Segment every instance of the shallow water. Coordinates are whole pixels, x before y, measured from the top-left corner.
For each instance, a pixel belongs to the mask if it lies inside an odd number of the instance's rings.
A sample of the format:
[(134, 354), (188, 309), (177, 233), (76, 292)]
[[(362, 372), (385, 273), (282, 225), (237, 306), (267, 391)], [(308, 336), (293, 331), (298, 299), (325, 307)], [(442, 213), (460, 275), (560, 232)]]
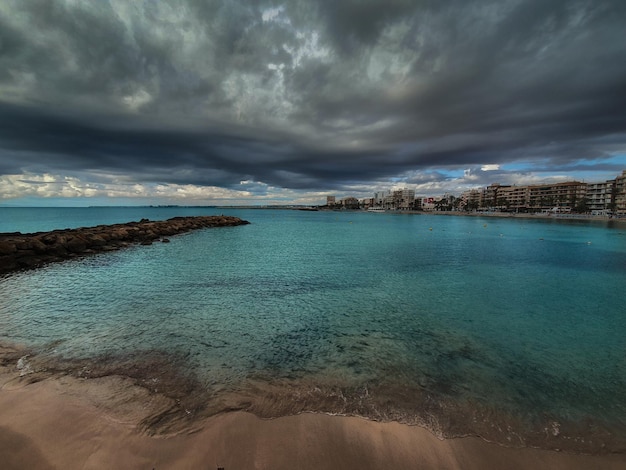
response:
[(552, 446), (596, 451), (602, 448), (624, 449), (626, 419), (626, 226), (595, 222), (507, 219), (388, 214), (182, 208), (0, 209), (2, 231), (33, 231), (128, 221), (145, 217), (155, 220), (181, 215), (226, 213), (249, 220), (252, 225), (199, 231), (171, 238), (171, 243), (143, 246), (54, 265), (0, 278), (0, 339), (49, 350), (64, 358), (91, 358), (107, 355), (141, 358), (143, 353), (157, 351), (184, 359), (186, 371), (194, 373), (216, 410), (238, 397), (246, 407), (267, 417), (307, 410), (359, 415), (424, 424), (445, 435), (475, 434), (513, 444), (542, 445), (542, 440), (561, 439)]

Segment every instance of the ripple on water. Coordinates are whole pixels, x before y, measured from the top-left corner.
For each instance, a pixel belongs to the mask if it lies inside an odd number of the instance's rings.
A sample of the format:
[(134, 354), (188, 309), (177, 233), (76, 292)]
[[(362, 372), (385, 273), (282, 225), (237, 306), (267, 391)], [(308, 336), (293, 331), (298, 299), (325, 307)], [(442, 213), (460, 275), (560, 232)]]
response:
[[(209, 230), (173, 237), (170, 244), (159, 244), (76, 260), (0, 279), (0, 330), (3, 340), (22, 343), (66, 362), (58, 368), (70, 370), (74, 360), (108, 364), (108, 370), (139, 377), (156, 372), (155, 354), (163, 358), (159, 366), (177, 370), (192, 381), (197, 413), (209, 414), (227, 409), (247, 409), (265, 417), (308, 411), (358, 415), (423, 425), (442, 435), (476, 434), (503, 443), (586, 450), (622, 449), (626, 417), (626, 320), (619, 307), (626, 304), (626, 248), (613, 229), (591, 225), (546, 224), (514, 220), (490, 221), (486, 228), (478, 218), (384, 216), (256, 211), (238, 215), (253, 223), (241, 229)], [(172, 379), (172, 396), (179, 394)]]

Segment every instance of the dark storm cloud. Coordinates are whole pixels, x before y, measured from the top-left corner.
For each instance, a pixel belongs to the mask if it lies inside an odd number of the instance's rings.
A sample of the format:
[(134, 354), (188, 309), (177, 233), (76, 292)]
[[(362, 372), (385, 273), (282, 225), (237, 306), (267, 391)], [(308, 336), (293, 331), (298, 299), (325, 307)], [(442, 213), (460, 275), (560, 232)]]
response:
[(337, 156), (295, 148), (278, 139), (246, 137), (241, 135), (211, 134), (204, 131), (174, 131), (160, 128), (128, 129), (111, 123), (91, 122), (56, 115), (52, 112), (12, 105), (0, 104), (0, 126), (6, 135), (2, 143), (7, 155), (0, 162), (0, 174), (16, 174), (21, 172), (42, 173), (54, 168), (58, 171), (74, 172), (80, 170), (105, 172), (143, 182), (160, 182), (237, 187), (241, 181), (253, 178), (273, 185), (296, 188), (313, 188), (322, 179), (328, 179), (329, 186), (334, 187), (337, 181), (359, 180), (375, 177), (369, 166), (352, 168), (364, 154), (343, 154), (340, 158), (349, 160), (332, 163)]
[[(42, 173), (109, 174), (133, 181), (209, 185), (234, 188), (242, 181), (256, 181), (279, 187), (299, 189), (331, 189), (421, 170), (472, 168), (488, 163), (547, 161), (554, 170), (576, 168), (582, 160), (600, 159), (626, 151), (626, 48), (624, 44), (626, 4), (620, 0), (578, 1), (434, 1), (384, 0), (300, 2), (107, 2), (73, 3), (31, 0), (6, 2), (0, 9), (0, 174)], [(426, 179), (443, 175), (433, 170)]]
[(362, 47), (374, 45), (377, 41), (384, 27), (406, 15), (414, 14), (416, 7), (420, 3), (412, 0), (390, 0), (386, 1), (370, 0), (350, 0), (342, 1), (324, 0), (319, 2), (320, 15), (323, 19), (330, 38), (341, 52), (349, 54)]

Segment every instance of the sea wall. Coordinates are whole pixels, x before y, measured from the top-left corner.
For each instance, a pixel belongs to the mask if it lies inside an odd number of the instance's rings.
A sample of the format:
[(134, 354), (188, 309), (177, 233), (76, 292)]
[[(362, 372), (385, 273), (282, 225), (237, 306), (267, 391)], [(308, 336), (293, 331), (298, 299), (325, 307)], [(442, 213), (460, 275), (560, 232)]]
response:
[(167, 237), (182, 233), (205, 228), (244, 225), (250, 223), (237, 217), (223, 216), (196, 216), (192, 217), (177, 217), (162, 221), (151, 221), (145, 218), (138, 222), (72, 229), (58, 230), (30, 234), (14, 233), (0, 233), (0, 275), (20, 270), (32, 269), (48, 263), (63, 261), (74, 257), (115, 250), (134, 245), (149, 245), (156, 241), (168, 242)]

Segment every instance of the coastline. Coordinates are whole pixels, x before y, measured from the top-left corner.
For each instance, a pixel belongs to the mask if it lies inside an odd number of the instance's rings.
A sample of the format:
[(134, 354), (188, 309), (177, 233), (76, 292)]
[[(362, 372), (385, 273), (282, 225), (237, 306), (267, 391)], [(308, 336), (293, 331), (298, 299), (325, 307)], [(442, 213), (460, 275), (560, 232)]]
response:
[[(548, 220), (585, 221), (595, 221), (615, 223), (626, 223), (626, 217), (617, 218), (609, 218), (604, 216), (561, 214), (512, 213), (500, 212), (478, 212), (432, 211), (430, 212), (421, 212), (422, 214), (427, 215), (459, 216), (478, 217), (512, 218), (525, 219)], [(421, 213), (413, 211), (412, 213)]]
[[(385, 214), (412, 215), (456, 216), (465, 217), (480, 217), (503, 218), (546, 220), (575, 221), (589, 221), (626, 224), (626, 217), (616, 217), (610, 218), (605, 216), (570, 214), (549, 214), (527, 213), (499, 212), (477, 212), (455, 211), (427, 211), (405, 210), (388, 210), (379, 213)], [(358, 209), (360, 210), (338, 210), (333, 212), (353, 212), (374, 213), (377, 212)], [(332, 212), (334, 210), (320, 209), (320, 211)]]
[[(18, 361), (29, 353), (16, 346), (0, 346), (0, 459), (6, 469), (99, 468), (217, 468), (318, 469), (322, 468), (369, 469), (387, 468), (402, 469), (527, 469), (622, 469), (626, 462), (626, 454), (586, 455), (524, 447), (506, 447), (475, 437), (441, 439), (425, 428), (392, 422), (378, 422), (362, 418), (305, 412), (271, 419), (264, 419), (234, 407), (207, 417), (185, 409), (186, 404), (174, 397), (161, 394), (143, 382), (120, 373), (100, 376), (59, 371), (51, 367), (29, 369), (24, 359), (18, 369)], [(173, 410), (189, 417), (172, 427), (162, 426), (155, 416), (166, 416)]]

